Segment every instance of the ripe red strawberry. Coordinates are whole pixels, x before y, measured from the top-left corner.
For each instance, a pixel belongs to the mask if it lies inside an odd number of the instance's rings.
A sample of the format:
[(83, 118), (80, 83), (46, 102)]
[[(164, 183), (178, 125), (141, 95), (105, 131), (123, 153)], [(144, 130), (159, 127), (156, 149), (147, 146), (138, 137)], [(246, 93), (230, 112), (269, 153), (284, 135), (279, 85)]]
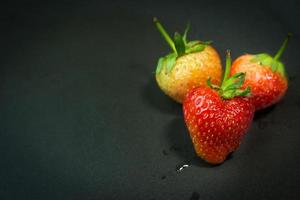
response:
[(245, 73), (238, 73), (229, 78), (228, 77), (231, 63), (229, 53), (228, 51), (226, 62), (226, 68), (221, 87), (216, 86), (211, 84), (210, 80), (206, 81), (208, 86), (196, 88), (187, 94), (183, 103), (184, 118), (197, 155), (199, 156), (209, 163), (214, 164), (218, 164), (223, 162), (229, 154), (237, 149), (243, 137), (252, 121), (254, 113), (254, 106), (251, 100), (248, 96), (250, 95), (250, 88), (248, 87), (243, 90), (239, 89), (244, 81)]
[(163, 92), (170, 97), (181, 104), (186, 94), (186, 93), (192, 89), (206, 84), (206, 80), (210, 77), (213, 84), (218, 84), (221, 82), (222, 67), (220, 58), (217, 52), (210, 44), (210, 42), (203, 42), (195, 40), (193, 41), (187, 41), (187, 33), (189, 29), (189, 25), (186, 29), (182, 37), (179, 33), (175, 33), (173, 40), (156, 18), (153, 19), (159, 31), (166, 40), (172, 49), (172, 52), (165, 56), (159, 59), (155, 74), (158, 85)]
[(251, 92), (253, 96), (253, 101), (257, 110), (265, 108), (276, 103), (281, 100), (285, 93), (288, 87), (288, 83), (285, 71), (285, 67), (283, 63), (279, 59), (286, 47), (290, 36), (289, 34), (288, 36), (275, 56), (273, 57), (265, 53), (258, 54), (254, 55), (248, 54), (241, 56), (234, 61), (231, 70), (231, 75), (240, 72), (244, 72), (247, 74), (245, 80), (243, 88), (247, 85), (251, 86)]

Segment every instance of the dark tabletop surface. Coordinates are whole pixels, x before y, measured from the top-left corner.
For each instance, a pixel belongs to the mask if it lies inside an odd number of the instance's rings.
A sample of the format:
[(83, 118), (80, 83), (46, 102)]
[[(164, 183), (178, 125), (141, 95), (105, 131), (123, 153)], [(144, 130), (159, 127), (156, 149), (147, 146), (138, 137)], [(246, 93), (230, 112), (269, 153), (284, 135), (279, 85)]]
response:
[[(296, 0), (274, 1), (174, 1), (162, 2), (158, 1), (132, 2), (87, 0), (83, 1), (26, 1), (1, 3), (0, 10), (0, 153), (0, 200), (7, 200), (90, 200), (131, 199), (154, 200), (281, 199), (300, 199), (300, 66), (299, 62), (300, 42), (299, 5)], [(224, 60), (224, 51), (231, 48), (233, 59), (246, 52), (251, 53), (267, 52), (274, 54), (288, 32), (294, 33), (291, 42), (282, 58), (290, 79), (289, 89), (283, 101), (277, 105), (264, 111), (257, 113), (251, 128), (238, 150), (224, 164), (213, 167), (196, 158), (183, 121), (181, 107), (162, 94), (155, 82), (153, 73), (159, 56), (166, 54), (170, 50), (152, 23), (152, 16), (157, 16), (170, 31), (183, 30), (187, 21), (191, 22), (190, 39), (212, 40)], [(192, 165), (180, 172), (175, 171), (183, 164)]]

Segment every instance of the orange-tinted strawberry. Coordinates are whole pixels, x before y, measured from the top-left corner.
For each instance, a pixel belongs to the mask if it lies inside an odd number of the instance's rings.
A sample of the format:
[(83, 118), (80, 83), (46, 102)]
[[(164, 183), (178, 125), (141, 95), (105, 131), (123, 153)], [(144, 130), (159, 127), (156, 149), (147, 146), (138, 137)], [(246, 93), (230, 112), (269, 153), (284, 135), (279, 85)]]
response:
[(181, 103), (186, 93), (192, 89), (205, 84), (207, 79), (210, 77), (213, 84), (220, 84), (222, 71), (221, 62), (218, 54), (214, 48), (208, 42), (194, 41), (187, 42), (187, 38), (188, 26), (183, 36), (178, 33), (175, 33), (173, 41), (156, 18), (154, 20), (158, 29), (172, 48), (173, 52), (159, 59), (156, 71), (156, 79), (158, 84), (162, 91), (176, 101)]
[(281, 100), (285, 93), (288, 87), (288, 83), (285, 71), (285, 67), (283, 63), (279, 59), (286, 47), (290, 36), (290, 34), (286, 39), (276, 55), (273, 57), (265, 53), (259, 54), (254, 55), (248, 54), (241, 56), (234, 61), (231, 70), (231, 75), (240, 72), (245, 72), (246, 76), (244, 86), (249, 85), (251, 86), (251, 92), (253, 96), (253, 101), (257, 110), (265, 108), (276, 103)]
[(226, 69), (221, 87), (213, 85), (208, 80), (208, 86), (202, 86), (191, 91), (187, 94), (183, 104), (184, 118), (197, 155), (199, 156), (209, 163), (214, 164), (218, 164), (223, 162), (229, 154), (237, 149), (243, 137), (252, 121), (255, 109), (251, 99), (249, 97), (250, 88), (248, 87), (243, 90), (239, 89), (243, 82), (245, 77), (245, 73), (238, 73), (229, 78), (228, 77), (230, 65), (230, 58), (228, 54), (227, 59)]

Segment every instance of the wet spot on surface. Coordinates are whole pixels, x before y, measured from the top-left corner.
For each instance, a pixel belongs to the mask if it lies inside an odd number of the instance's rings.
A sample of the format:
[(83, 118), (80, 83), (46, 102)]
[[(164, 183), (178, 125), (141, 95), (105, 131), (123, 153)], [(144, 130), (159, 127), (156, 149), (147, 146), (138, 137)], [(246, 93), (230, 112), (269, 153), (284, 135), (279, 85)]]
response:
[(164, 175), (162, 176), (161, 177), (162, 180), (166, 179), (166, 176)]
[(163, 155), (166, 155), (164, 156), (168, 155), (168, 153), (165, 149), (162, 151)]
[(198, 192), (193, 192), (190, 198), (190, 200), (199, 200), (200, 198), (200, 196)]
[(179, 151), (183, 150), (179, 147), (174, 146), (170, 147), (170, 151)]

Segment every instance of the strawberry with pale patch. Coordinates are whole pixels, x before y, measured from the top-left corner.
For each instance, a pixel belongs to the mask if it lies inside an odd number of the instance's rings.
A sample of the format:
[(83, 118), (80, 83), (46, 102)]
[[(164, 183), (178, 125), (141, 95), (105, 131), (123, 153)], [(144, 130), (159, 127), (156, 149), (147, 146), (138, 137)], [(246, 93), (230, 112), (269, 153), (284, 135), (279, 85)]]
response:
[(277, 54), (273, 58), (271, 55), (264, 53), (254, 55), (248, 54), (238, 57), (233, 63), (231, 70), (231, 75), (240, 72), (246, 72), (246, 76), (244, 86), (251, 85), (251, 92), (253, 96), (253, 101), (257, 110), (263, 109), (276, 103), (282, 99), (286, 92), (288, 87), (288, 82), (284, 64), (280, 61), (280, 57), (286, 48), (290, 36), (289, 34), (283, 43)]
[(196, 40), (192, 41), (187, 41), (187, 33), (189, 29), (189, 24), (182, 36), (176, 32), (173, 41), (171, 38), (156, 18), (153, 19), (159, 31), (163, 36), (173, 51), (167, 55), (159, 59), (155, 74), (157, 82), (162, 91), (176, 101), (182, 104), (185, 94), (192, 89), (206, 84), (206, 80), (210, 77), (213, 84), (220, 84), (222, 71), (220, 58), (217, 52), (210, 44), (210, 42), (204, 42)]
[(231, 62), (229, 53), (228, 51), (226, 62), (226, 68), (222, 83), (220, 87), (211, 83), (210, 78), (207, 82), (207, 86), (202, 86), (191, 91), (187, 94), (183, 104), (184, 119), (197, 154), (199, 156), (209, 163), (214, 164), (219, 164), (223, 162), (230, 153), (235, 151), (239, 146), (241, 141), (252, 121), (255, 109), (250, 97), (250, 86), (245, 89), (240, 89), (244, 81), (245, 73), (239, 73), (229, 77), (230, 68)]

